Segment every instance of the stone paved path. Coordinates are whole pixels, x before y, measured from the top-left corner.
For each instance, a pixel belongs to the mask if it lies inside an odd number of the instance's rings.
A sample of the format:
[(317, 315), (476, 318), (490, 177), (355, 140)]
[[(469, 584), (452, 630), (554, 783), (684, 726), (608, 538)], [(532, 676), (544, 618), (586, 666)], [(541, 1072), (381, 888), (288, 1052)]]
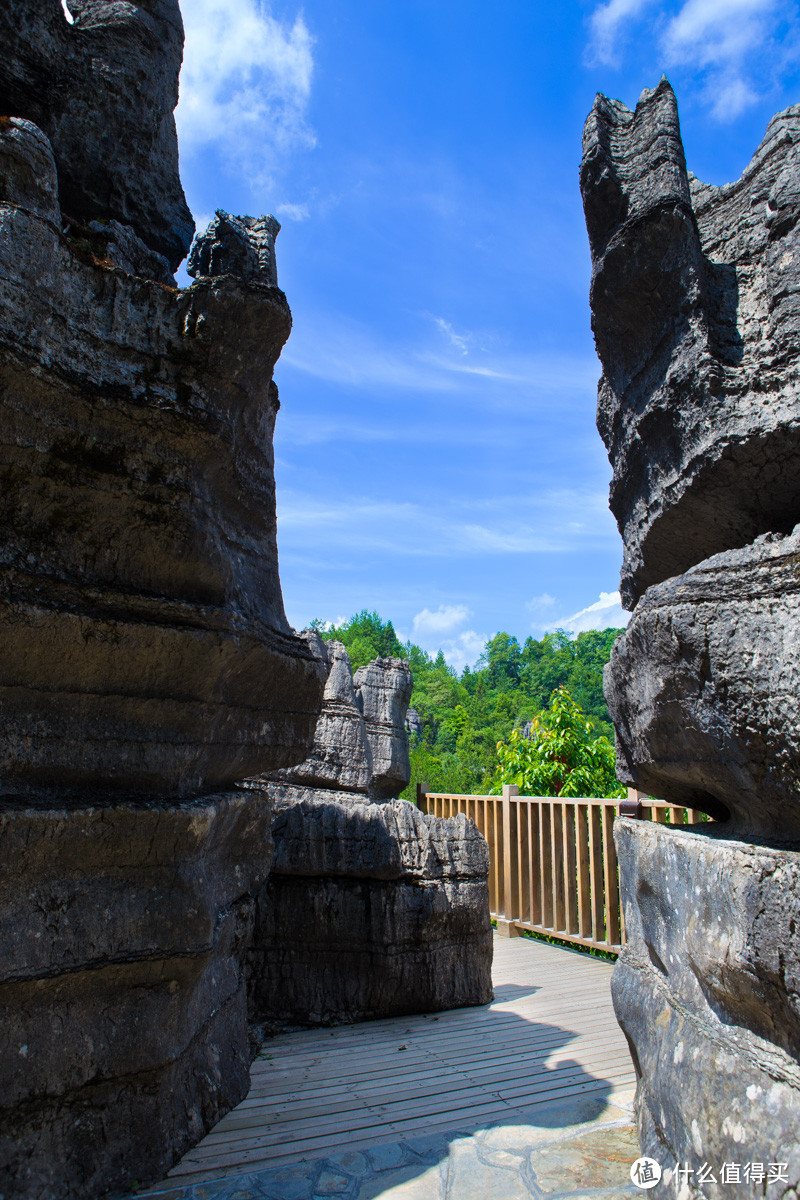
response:
[(558, 1106), (541, 1106), (529, 1112), (529, 1124), (497, 1124), (472, 1133), (454, 1132), (392, 1143), (223, 1179), (147, 1192), (146, 1197), (161, 1200), (563, 1200), (589, 1200), (589, 1196), (614, 1200), (643, 1194), (630, 1183), (629, 1167), (639, 1154), (631, 1114), (632, 1092), (613, 1094), (601, 1114), (583, 1122), (581, 1108), (594, 1115), (597, 1106), (589, 1098)]

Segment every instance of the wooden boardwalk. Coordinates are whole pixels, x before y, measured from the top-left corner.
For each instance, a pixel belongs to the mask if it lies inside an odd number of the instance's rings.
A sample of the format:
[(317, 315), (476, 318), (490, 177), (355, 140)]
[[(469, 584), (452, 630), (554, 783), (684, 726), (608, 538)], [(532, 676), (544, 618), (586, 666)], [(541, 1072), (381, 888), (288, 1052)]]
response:
[(207, 1181), (448, 1130), (470, 1133), (497, 1122), (522, 1123), (532, 1107), (560, 1107), (596, 1095), (599, 1108), (612, 1091), (629, 1091), (635, 1082), (626, 1042), (613, 1016), (609, 987), (613, 963), (530, 939), (495, 937), (494, 1002), (487, 1006), (280, 1035), (268, 1042), (252, 1069), (252, 1091), (168, 1175), (172, 1187)]

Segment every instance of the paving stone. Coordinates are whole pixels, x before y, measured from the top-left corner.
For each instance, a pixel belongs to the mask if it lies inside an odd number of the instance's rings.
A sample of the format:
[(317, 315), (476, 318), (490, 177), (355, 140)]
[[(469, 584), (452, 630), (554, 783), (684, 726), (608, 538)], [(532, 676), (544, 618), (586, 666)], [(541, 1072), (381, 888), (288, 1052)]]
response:
[(466, 1139), (452, 1143), (450, 1154), (446, 1196), (447, 1200), (496, 1200), (531, 1200), (532, 1194), (518, 1169), (524, 1165), (520, 1160), (516, 1161), (516, 1170), (507, 1170), (481, 1161), (475, 1141)]
[(539, 1189), (546, 1194), (575, 1193), (580, 1187), (587, 1190), (604, 1189), (624, 1190), (628, 1187), (630, 1165), (640, 1154), (634, 1127), (629, 1125), (620, 1127), (600, 1128), (551, 1145), (533, 1153), (531, 1157), (531, 1164), (535, 1181)]
[(370, 1174), (370, 1164), (364, 1154), (354, 1151), (349, 1151), (338, 1155), (329, 1156), (327, 1160), (333, 1167), (339, 1168), (350, 1176), (360, 1176)]
[[(418, 1164), (390, 1172), (383, 1172), (364, 1183), (352, 1200), (422, 1200), (445, 1200), (445, 1190), (439, 1165), (425, 1168)], [(481, 1200), (487, 1200), (487, 1196), (495, 1196), (491, 1192)]]
[(315, 1197), (341, 1196), (351, 1190), (352, 1177), (324, 1169), (317, 1182), (314, 1192)]
[(494, 1126), (475, 1135), (482, 1151), (504, 1151), (510, 1153), (526, 1154), (532, 1147), (548, 1145), (569, 1135), (573, 1131), (525, 1124), (505, 1124)]

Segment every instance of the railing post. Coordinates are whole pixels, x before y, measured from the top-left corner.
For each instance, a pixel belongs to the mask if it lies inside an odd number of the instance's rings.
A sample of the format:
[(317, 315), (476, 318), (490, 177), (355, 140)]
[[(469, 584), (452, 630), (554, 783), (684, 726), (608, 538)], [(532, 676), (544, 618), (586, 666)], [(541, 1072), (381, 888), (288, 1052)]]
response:
[(419, 809), (427, 814), (427, 785), (423, 782), (418, 782), (416, 785), (416, 804)]
[(519, 888), (518, 871), (518, 839), (516, 806), (512, 806), (511, 797), (520, 795), (518, 785), (503, 785), (502, 796), (503, 862), (503, 916), (497, 915), (497, 934), (508, 937), (519, 936), (521, 930), (514, 922), (519, 915), (516, 911)]
[(643, 810), (640, 798), (640, 793), (637, 789), (628, 788), (628, 799), (619, 801), (619, 815), (638, 819), (642, 819), (643, 815)]

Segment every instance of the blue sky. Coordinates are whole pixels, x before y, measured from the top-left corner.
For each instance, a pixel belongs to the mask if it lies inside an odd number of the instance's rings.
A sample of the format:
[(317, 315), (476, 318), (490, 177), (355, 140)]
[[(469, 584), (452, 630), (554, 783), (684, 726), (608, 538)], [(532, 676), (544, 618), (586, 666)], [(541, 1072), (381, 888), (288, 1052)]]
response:
[(282, 402), (275, 442), (281, 576), (288, 618), (298, 629), (315, 617), (335, 621), (374, 608), (401, 633), (460, 667), (475, 660), (488, 637), (502, 629), (523, 639), (559, 626), (575, 631), (623, 622), (616, 594), (622, 546), (606, 504), (610, 467), (594, 425), (598, 365), (590, 331), (588, 250), (578, 187), (582, 124), (599, 89), (634, 106), (639, 93), (666, 72), (678, 95), (689, 169), (707, 182), (722, 183), (740, 176), (774, 112), (800, 100), (799, 5), (778, 0), (623, 0), (547, 3), (542, 0), (309, 0), (303, 5), (252, 0), (181, 0), (187, 36), (178, 119), (184, 188), (200, 228), (218, 207), (237, 213), (273, 212), (284, 226), (277, 243), (279, 280), (293, 309), (294, 331), (275, 372)]

